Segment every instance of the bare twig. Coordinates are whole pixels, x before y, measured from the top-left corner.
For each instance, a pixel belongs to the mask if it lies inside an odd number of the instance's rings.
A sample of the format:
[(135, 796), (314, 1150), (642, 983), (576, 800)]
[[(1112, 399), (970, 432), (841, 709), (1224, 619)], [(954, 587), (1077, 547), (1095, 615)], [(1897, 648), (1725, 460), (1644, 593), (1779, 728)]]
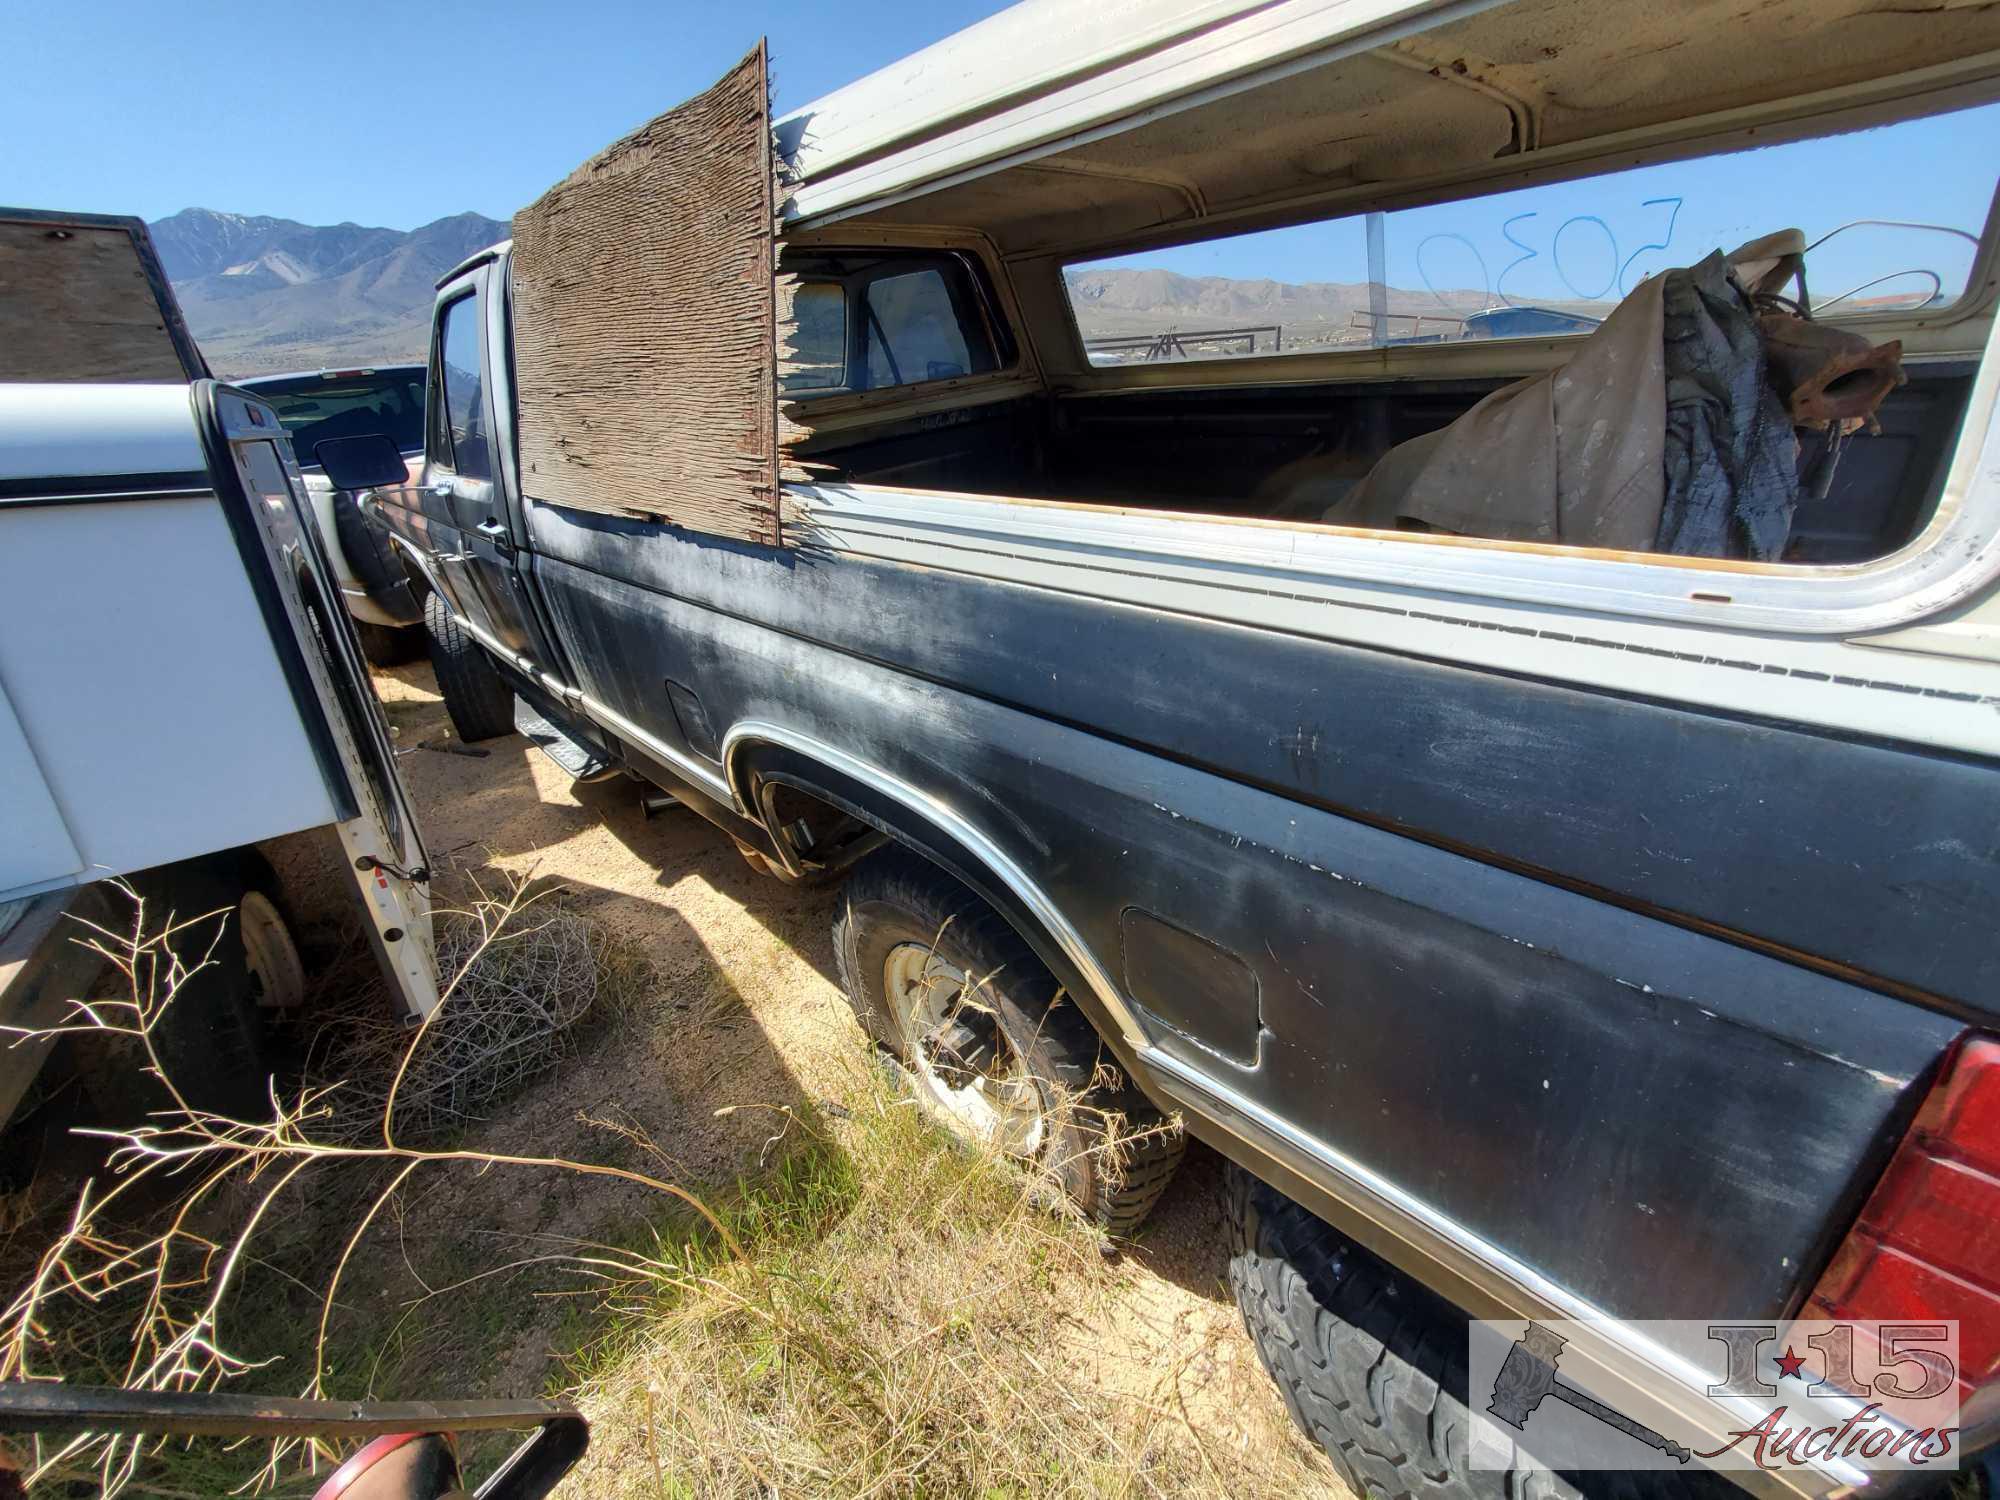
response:
[[(378, 1068), (386, 1087), (302, 1085), (287, 1095), (270, 1086), (268, 1118), (238, 1119), (194, 1107), (176, 1083), (155, 1041), (160, 1021), (194, 976), (214, 962), (227, 913), (154, 924), (137, 894), (129, 934), (94, 926), (85, 942), (117, 971), (117, 996), (74, 1000), (62, 1022), (41, 1035), (113, 1034), (135, 1043), (143, 1069), (165, 1089), (170, 1105), (133, 1128), (81, 1132), (110, 1141), (108, 1190), (88, 1181), (28, 1280), (0, 1312), (0, 1379), (63, 1379), (59, 1326), (68, 1313), (87, 1313), (134, 1293), (123, 1382), (131, 1390), (212, 1389), (268, 1362), (230, 1351), (221, 1327), (227, 1300), (281, 1197), (310, 1172), (380, 1161), (398, 1168), (358, 1212), (322, 1294), (312, 1369), (303, 1394), (324, 1397), (329, 1331), (343, 1276), (372, 1225), (421, 1166), (506, 1166), (621, 1179), (684, 1203), (705, 1219), (731, 1257), (742, 1253), (728, 1227), (686, 1188), (645, 1173), (569, 1158), (415, 1146), (401, 1132), (414, 1116), (418, 1134), (546, 1068), (561, 1032), (589, 1007), (596, 992), (596, 950), (581, 920), (552, 902), (523, 919), (543, 898), (522, 877), (493, 892), (474, 884), (475, 898), (465, 910), (440, 913), (447, 980), (440, 1005)], [(133, 1482), (147, 1439), (101, 1436), (74, 1439), (38, 1454), (29, 1482), (87, 1461), (107, 1495)], [(162, 1229), (131, 1242), (117, 1215), (182, 1178)], [(210, 1239), (192, 1226), (219, 1208), (222, 1189), (239, 1181), (260, 1187), (224, 1238)], [(354, 1112), (336, 1107), (360, 1095), (375, 1098), (373, 1139), (341, 1128)], [(302, 1449), (309, 1465), (322, 1455), (317, 1443), (279, 1442), (254, 1484), (269, 1481), (287, 1454)], [(566, 1256), (592, 1275), (632, 1273), (618, 1258)], [(198, 962), (184, 960), (182, 947), (202, 947)]]

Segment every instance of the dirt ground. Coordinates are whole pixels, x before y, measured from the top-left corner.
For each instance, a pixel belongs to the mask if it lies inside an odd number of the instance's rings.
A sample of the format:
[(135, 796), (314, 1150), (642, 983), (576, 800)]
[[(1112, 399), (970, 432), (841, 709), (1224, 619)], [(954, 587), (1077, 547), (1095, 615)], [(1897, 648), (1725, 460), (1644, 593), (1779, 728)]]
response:
[[(427, 665), (384, 670), (376, 675), (434, 860), (468, 872), (512, 872), (562, 883), (575, 907), (628, 942), (651, 968), (647, 997), (478, 1132), (486, 1146), (600, 1160), (622, 1143), (595, 1120), (642, 1131), (690, 1184), (723, 1183), (754, 1166), (785, 1106), (837, 1096), (864, 1056), (864, 1042), (833, 977), (831, 888), (791, 888), (752, 871), (721, 833), (679, 809), (647, 819), (635, 784), (621, 779), (580, 786), (519, 736), (486, 742), (481, 758), (415, 747), (451, 738)], [(1120, 1295), (1088, 1313), (1076, 1350), (1076, 1376), (1115, 1391), (1158, 1392), (1162, 1370), (1177, 1371), (1172, 1394), (1211, 1442), (1262, 1443), (1286, 1423), (1280, 1402), (1252, 1352), (1227, 1289), (1220, 1160), (1197, 1144), (1137, 1242), (1125, 1247), (1116, 1266)], [(642, 1190), (596, 1178), (527, 1184), (482, 1178), (439, 1179), (402, 1208), (405, 1223), (474, 1225), (455, 1243), (469, 1278), (556, 1241), (587, 1240), (644, 1210)], [(534, 1396), (561, 1371), (551, 1362), (561, 1320), (553, 1314), (482, 1330), (490, 1347), (465, 1351), (482, 1373), (482, 1396)]]

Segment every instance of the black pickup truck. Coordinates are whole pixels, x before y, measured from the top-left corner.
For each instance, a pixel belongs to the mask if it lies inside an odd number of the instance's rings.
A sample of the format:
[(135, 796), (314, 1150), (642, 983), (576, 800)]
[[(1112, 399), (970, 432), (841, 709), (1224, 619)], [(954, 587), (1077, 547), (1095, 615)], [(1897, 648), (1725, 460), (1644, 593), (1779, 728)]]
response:
[[(953, 1127), (1061, 1169), (1076, 1201), (1114, 1234), (1137, 1226), (1195, 1135), (1233, 1162), (1234, 1287), (1266, 1364), (1358, 1494), (1526, 1493), (1534, 1430), (1505, 1470), (1473, 1461), (1467, 1318), (1573, 1320), (1562, 1373), (1637, 1423), (1707, 1452), (1750, 1419), (1647, 1320), (1895, 1319), (1957, 1328), (1965, 1451), (1990, 1442), (2000, 1330), (2000, 469), (1992, 429), (1997, 13), (1678, 25), (1671, 70), (1645, 6), (1525, 3), (1487, 8), (1238, 6), (1137, 37), (1080, 14), (1051, 38), (1029, 5), (772, 124), (761, 57), (586, 165), (439, 285), (422, 478), (370, 502), (423, 590), (445, 704), (467, 740), (529, 724), (585, 775), (618, 768), (672, 791), (779, 879), (845, 878), (835, 945), (857, 1018)], [(1892, 1482), (1843, 1450), (1728, 1477), (1767, 1493), (1830, 1494)], [(1964, 192), (1912, 194), (1885, 160), (1926, 160)], [(1903, 225), (1865, 255), (1821, 232), (1861, 220)], [(1310, 233), (1317, 280), (1253, 280), (1257, 254), (1282, 273)], [(1440, 268), (1469, 248), (1501, 275)]]

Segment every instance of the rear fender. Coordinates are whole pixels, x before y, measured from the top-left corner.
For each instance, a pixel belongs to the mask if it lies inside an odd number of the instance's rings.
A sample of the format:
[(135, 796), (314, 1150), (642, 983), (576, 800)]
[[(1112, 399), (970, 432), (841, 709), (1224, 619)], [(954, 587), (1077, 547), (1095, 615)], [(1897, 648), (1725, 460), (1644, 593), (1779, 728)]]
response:
[(981, 832), (936, 798), (873, 765), (803, 733), (768, 723), (748, 721), (733, 726), (721, 747), (725, 773), (740, 812), (760, 823), (783, 857), (793, 858), (787, 839), (767, 822), (757, 790), (761, 782), (785, 785), (816, 796), (932, 861), (1000, 912), (1056, 976), (1136, 1083), (1144, 1080), (1136, 1055), (1146, 1040), (1111, 980), (1049, 896)]

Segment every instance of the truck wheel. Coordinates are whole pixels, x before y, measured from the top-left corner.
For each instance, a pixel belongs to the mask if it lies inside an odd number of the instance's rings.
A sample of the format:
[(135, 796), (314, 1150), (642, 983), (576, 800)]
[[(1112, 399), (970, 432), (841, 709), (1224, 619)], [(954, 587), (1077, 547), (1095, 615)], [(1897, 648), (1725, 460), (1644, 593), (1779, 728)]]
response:
[(990, 908), (927, 862), (901, 849), (886, 849), (861, 862), (847, 879), (832, 934), (842, 985), (864, 1029), (905, 1073), (921, 1105), (956, 1135), (1047, 1171), (1081, 1210), (1110, 1234), (1134, 1230), (1162, 1193), (1181, 1159), (1184, 1141), (1137, 1090), (1119, 1081), (1092, 1026), (1025, 942)]
[(373, 667), (393, 667), (414, 660), (423, 650), (426, 637), (423, 632), (411, 628), (387, 626), (371, 622), (356, 620), (354, 624), (363, 657)]
[[(170, 916), (179, 925), (218, 911), (225, 915), (197, 923), (171, 940), (176, 954), (191, 968), (207, 954), (210, 962), (184, 982), (154, 1027), (153, 1044), (165, 1071), (193, 1109), (259, 1117), (268, 1110), (269, 1010), (296, 1005), (303, 993), (303, 974), (289, 929), (268, 893), (274, 883), (268, 864), (247, 852), (215, 856), (133, 876), (133, 886), (144, 899), (148, 935), (163, 930)], [(149, 1078), (140, 1093), (158, 1095), (158, 1086)]]
[(462, 741), (475, 742), (513, 732), (513, 694), (477, 641), (464, 629), (439, 595), (432, 591), (425, 598), (425, 620), (429, 654), (450, 720)]
[(1471, 1414), (1467, 1404), (1467, 1317), (1420, 1284), (1389, 1267), (1303, 1208), (1232, 1163), (1227, 1168), (1226, 1199), (1233, 1240), (1229, 1279), (1251, 1340), (1298, 1427), (1327, 1453), (1346, 1488), (1366, 1500), (1578, 1500), (1722, 1500), (1742, 1493), (1719, 1473), (1605, 1472), (1560, 1475), (1544, 1470), (1480, 1470), (1470, 1466)]

